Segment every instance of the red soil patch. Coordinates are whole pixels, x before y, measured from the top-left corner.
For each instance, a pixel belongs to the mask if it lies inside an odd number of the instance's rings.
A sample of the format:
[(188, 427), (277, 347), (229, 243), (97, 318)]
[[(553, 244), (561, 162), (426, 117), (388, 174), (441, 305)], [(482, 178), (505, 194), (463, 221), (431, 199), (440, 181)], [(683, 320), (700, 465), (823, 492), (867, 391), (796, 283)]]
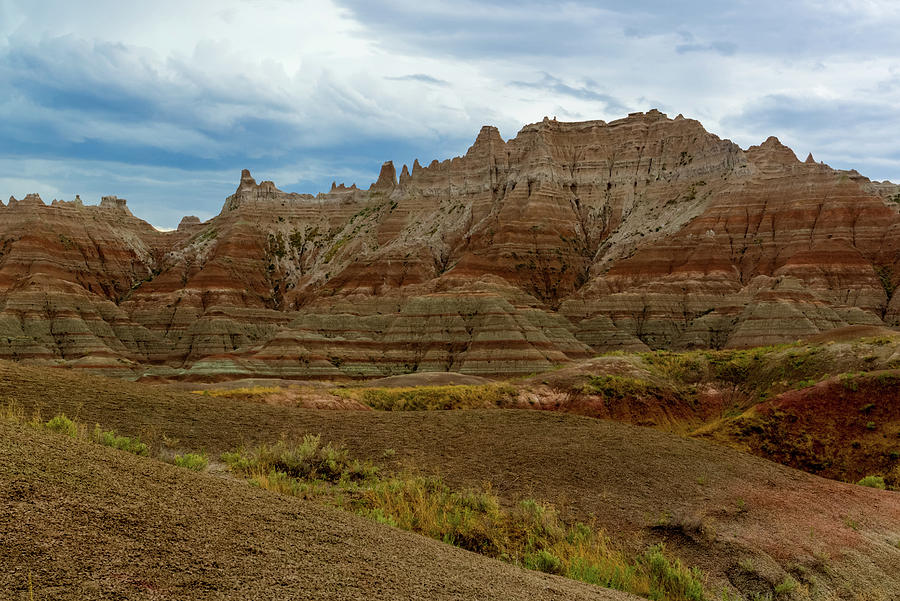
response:
[(889, 484), (900, 485), (900, 370), (888, 370), (863, 374), (834, 377), (807, 388), (786, 392), (765, 403), (758, 404), (745, 414), (727, 420), (710, 432), (713, 438), (783, 464), (831, 478), (855, 481), (867, 475), (883, 475)]

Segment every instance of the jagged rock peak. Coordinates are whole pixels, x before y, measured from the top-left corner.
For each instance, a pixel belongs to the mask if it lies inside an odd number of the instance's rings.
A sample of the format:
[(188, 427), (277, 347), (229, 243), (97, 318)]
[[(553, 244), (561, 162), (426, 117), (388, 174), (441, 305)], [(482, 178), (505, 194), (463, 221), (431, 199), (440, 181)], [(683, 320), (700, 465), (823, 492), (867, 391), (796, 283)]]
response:
[(40, 195), (36, 193), (26, 194), (25, 198), (20, 201), (19, 200), (19, 204), (25, 205), (40, 206), (46, 206), (42, 199)]
[(402, 186), (409, 182), (411, 178), (410, 171), (405, 163), (402, 168), (399, 180), (400, 185)]
[(202, 223), (198, 216), (186, 216), (182, 218), (182, 219), (177, 228), (179, 231), (193, 226), (199, 225)]
[(114, 195), (110, 196), (105, 196), (101, 198), (100, 208), (123, 210), (127, 210), (127, 200), (123, 198), (119, 198)]
[(383, 164), (377, 181), (372, 185), (370, 189), (375, 190), (390, 190), (397, 186), (397, 176), (395, 168), (392, 161), (388, 161)]
[(747, 151), (754, 161), (762, 165), (781, 165), (785, 166), (798, 163), (800, 162), (793, 150), (781, 143), (779, 139), (775, 136), (771, 136), (758, 146), (751, 146)]
[(467, 151), (467, 156), (469, 156), (483, 152), (489, 154), (493, 154), (496, 150), (504, 148), (506, 144), (497, 128), (493, 126), (485, 125), (481, 129), (474, 143)]
[(257, 185), (255, 180), (248, 169), (243, 169), (241, 173), (241, 177), (237, 192), (238, 191), (254, 188)]
[(813, 153), (809, 153), (807, 159), (806, 157), (805, 163), (810, 164), (815, 164), (816, 162), (812, 154)]

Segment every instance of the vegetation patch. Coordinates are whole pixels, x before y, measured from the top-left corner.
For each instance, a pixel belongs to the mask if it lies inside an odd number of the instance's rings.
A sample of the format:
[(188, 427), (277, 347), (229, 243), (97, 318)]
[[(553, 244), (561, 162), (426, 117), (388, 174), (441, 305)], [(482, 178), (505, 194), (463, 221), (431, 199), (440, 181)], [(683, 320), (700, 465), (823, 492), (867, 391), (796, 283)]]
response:
[(116, 434), (114, 431), (102, 431), (98, 423), (94, 429), (93, 436), (93, 440), (100, 444), (142, 456), (149, 456), (149, 447), (137, 438), (132, 438)]
[(322, 445), (320, 435), (306, 435), (301, 443), (295, 444), (289, 443), (283, 439), (272, 445), (262, 445), (252, 450), (240, 449), (234, 452), (223, 454), (222, 458), (232, 470), (252, 477), (271, 474), (277, 472), (291, 478), (310, 481), (319, 480), (328, 482), (353, 481), (374, 477), (377, 472), (377, 467), (349, 458), (349, 451), (341, 446), (335, 446), (330, 443)]
[(478, 490), (454, 490), (439, 478), (407, 474), (382, 476), (374, 465), (351, 459), (345, 447), (321, 443), (320, 437), (307, 435), (300, 444), (291, 444), (283, 440), (248, 451), (244, 449), (223, 454), (222, 458), (235, 473), (248, 477), (253, 484), (274, 492), (318, 500), (384, 524), (418, 533), (462, 548), (524, 567), (641, 595), (653, 599), (680, 601), (700, 601), (704, 599), (702, 573), (668, 557), (663, 546), (656, 546), (637, 556), (629, 556), (614, 547), (608, 537), (594, 526), (582, 523), (566, 524), (552, 506), (528, 498), (509, 508), (504, 508), (489, 487)]
[(50, 419), (45, 425), (48, 430), (62, 434), (70, 437), (77, 438), (79, 435), (79, 429), (75, 422), (63, 414), (59, 414)]
[(716, 383), (737, 399), (744, 408), (789, 389), (811, 386), (830, 373), (831, 361), (821, 346), (789, 344), (738, 350), (703, 350), (684, 352), (659, 351), (639, 354), (644, 363), (660, 376), (670, 381), (676, 386), (693, 385), (702, 382)]
[(857, 484), (868, 487), (884, 490), (886, 489), (886, 483), (884, 478), (880, 476), (874, 475), (869, 475), (859, 480)]
[(176, 466), (197, 471), (204, 471), (208, 465), (208, 461), (205, 455), (196, 453), (186, 453), (182, 455), (176, 454), (174, 458), (174, 463)]
[(21, 406), (13, 402), (8, 402), (0, 406), (0, 418), (11, 422), (25, 424), (35, 428), (41, 428), (73, 438), (111, 447), (137, 455), (144, 456), (150, 456), (149, 446), (136, 437), (130, 437), (119, 435), (111, 430), (103, 430), (97, 423), (90, 432), (86, 426), (68, 417), (64, 414), (58, 414), (46, 422), (42, 421), (41, 415), (37, 411), (30, 419), (26, 418), (24, 410)]
[(251, 396), (258, 396), (280, 392), (282, 389), (278, 387), (273, 387), (255, 386), (253, 387), (243, 387), (230, 389), (198, 390), (190, 391), (194, 394), (216, 397), (235, 398), (241, 398)]
[(516, 388), (509, 384), (427, 386), (394, 388), (356, 388), (334, 389), (331, 393), (342, 398), (355, 400), (377, 410), (392, 411), (473, 409), (505, 406), (515, 400), (518, 393)]

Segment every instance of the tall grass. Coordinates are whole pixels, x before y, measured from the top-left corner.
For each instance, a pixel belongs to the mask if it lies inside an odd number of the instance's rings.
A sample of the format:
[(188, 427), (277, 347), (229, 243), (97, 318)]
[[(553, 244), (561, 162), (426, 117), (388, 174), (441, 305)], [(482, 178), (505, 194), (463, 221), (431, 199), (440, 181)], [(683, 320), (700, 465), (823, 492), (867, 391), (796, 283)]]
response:
[(518, 391), (513, 385), (502, 383), (471, 385), (424, 386), (396, 388), (353, 388), (335, 389), (330, 391), (337, 396), (358, 401), (377, 410), (394, 411), (471, 409), (501, 407), (510, 403), (516, 398)]
[(262, 445), (252, 450), (239, 449), (237, 451), (223, 454), (222, 458), (232, 470), (249, 476), (267, 475), (274, 472), (281, 473), (290, 478), (305, 480), (321, 480), (329, 482), (337, 482), (343, 480), (359, 480), (374, 476), (377, 470), (374, 466), (350, 458), (348, 450), (341, 446), (335, 446), (330, 443), (322, 445), (319, 435), (306, 435), (301, 443), (295, 444), (289, 443), (283, 439), (272, 445)]
[(833, 360), (817, 345), (801, 345), (797, 343), (737, 350), (704, 350), (681, 352), (659, 351), (639, 354), (644, 363), (658, 374), (677, 384), (693, 384), (703, 381), (716, 381), (731, 388), (733, 393), (740, 393), (752, 401), (760, 400), (792, 387), (799, 381), (814, 382), (829, 373)]
[(370, 464), (352, 460), (345, 448), (322, 443), (318, 436), (307, 436), (300, 444), (290, 444), (282, 440), (275, 444), (223, 454), (222, 458), (234, 472), (248, 477), (256, 485), (275, 492), (316, 499), (394, 527), (412, 531), (475, 552), (525, 567), (638, 594), (653, 599), (680, 601), (703, 601), (703, 576), (698, 570), (685, 568), (677, 559), (668, 559), (662, 546), (653, 547), (639, 556), (629, 556), (616, 548), (602, 530), (585, 523), (566, 524), (551, 505), (528, 499), (510, 508), (504, 507), (489, 488), (474, 490), (454, 490), (439, 478), (405, 474), (384, 477)]

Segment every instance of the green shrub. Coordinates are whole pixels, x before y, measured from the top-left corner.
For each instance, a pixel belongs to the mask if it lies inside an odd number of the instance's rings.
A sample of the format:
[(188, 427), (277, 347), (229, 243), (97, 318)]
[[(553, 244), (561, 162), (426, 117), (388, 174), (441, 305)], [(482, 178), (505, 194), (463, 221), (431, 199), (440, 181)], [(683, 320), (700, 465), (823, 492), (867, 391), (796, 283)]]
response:
[(93, 439), (100, 444), (142, 456), (149, 456), (149, 447), (137, 438), (130, 438), (125, 436), (121, 436), (112, 431), (101, 431), (100, 426), (95, 424)]
[(358, 401), (377, 410), (392, 411), (471, 409), (480, 408), (490, 408), (505, 405), (518, 394), (516, 388), (508, 384), (487, 384), (483, 385), (462, 385), (426, 386), (395, 388), (356, 388), (338, 389), (331, 391), (336, 395)]
[(529, 553), (525, 555), (523, 563), (526, 568), (551, 574), (555, 574), (559, 575), (563, 573), (562, 561), (555, 555), (548, 551), (542, 549), (533, 553)]
[(784, 580), (779, 584), (775, 586), (774, 590), (777, 595), (784, 595), (788, 594), (792, 592), (799, 586), (797, 581), (790, 576), (786, 576)]
[(865, 477), (858, 481), (858, 485), (870, 487), (882, 490), (886, 490), (886, 484), (884, 478), (880, 476), (874, 475), (870, 475)]
[(59, 414), (54, 417), (45, 424), (46, 428), (52, 431), (66, 435), (74, 438), (78, 437), (79, 429), (76, 423), (63, 414)]
[(183, 455), (175, 455), (174, 459), (174, 463), (176, 466), (197, 471), (201, 471), (205, 470), (208, 464), (208, 460), (204, 455), (195, 453), (186, 453)]
[(666, 557), (664, 546), (660, 544), (650, 549), (643, 558), (643, 562), (646, 566), (650, 576), (651, 586), (650, 597), (657, 599), (683, 599), (691, 601), (704, 601), (702, 574), (698, 569), (685, 567), (678, 559), (671, 560)]
[(266, 474), (273, 472), (281, 472), (292, 478), (307, 480), (322, 480), (332, 482), (344, 480), (361, 480), (375, 475), (377, 469), (370, 464), (351, 459), (348, 450), (342, 446), (334, 446), (330, 443), (322, 445), (320, 436), (306, 435), (301, 443), (292, 445), (283, 440), (271, 445), (262, 445), (251, 451), (240, 450), (236, 452), (223, 454), (222, 458), (233, 471), (251, 475)]

